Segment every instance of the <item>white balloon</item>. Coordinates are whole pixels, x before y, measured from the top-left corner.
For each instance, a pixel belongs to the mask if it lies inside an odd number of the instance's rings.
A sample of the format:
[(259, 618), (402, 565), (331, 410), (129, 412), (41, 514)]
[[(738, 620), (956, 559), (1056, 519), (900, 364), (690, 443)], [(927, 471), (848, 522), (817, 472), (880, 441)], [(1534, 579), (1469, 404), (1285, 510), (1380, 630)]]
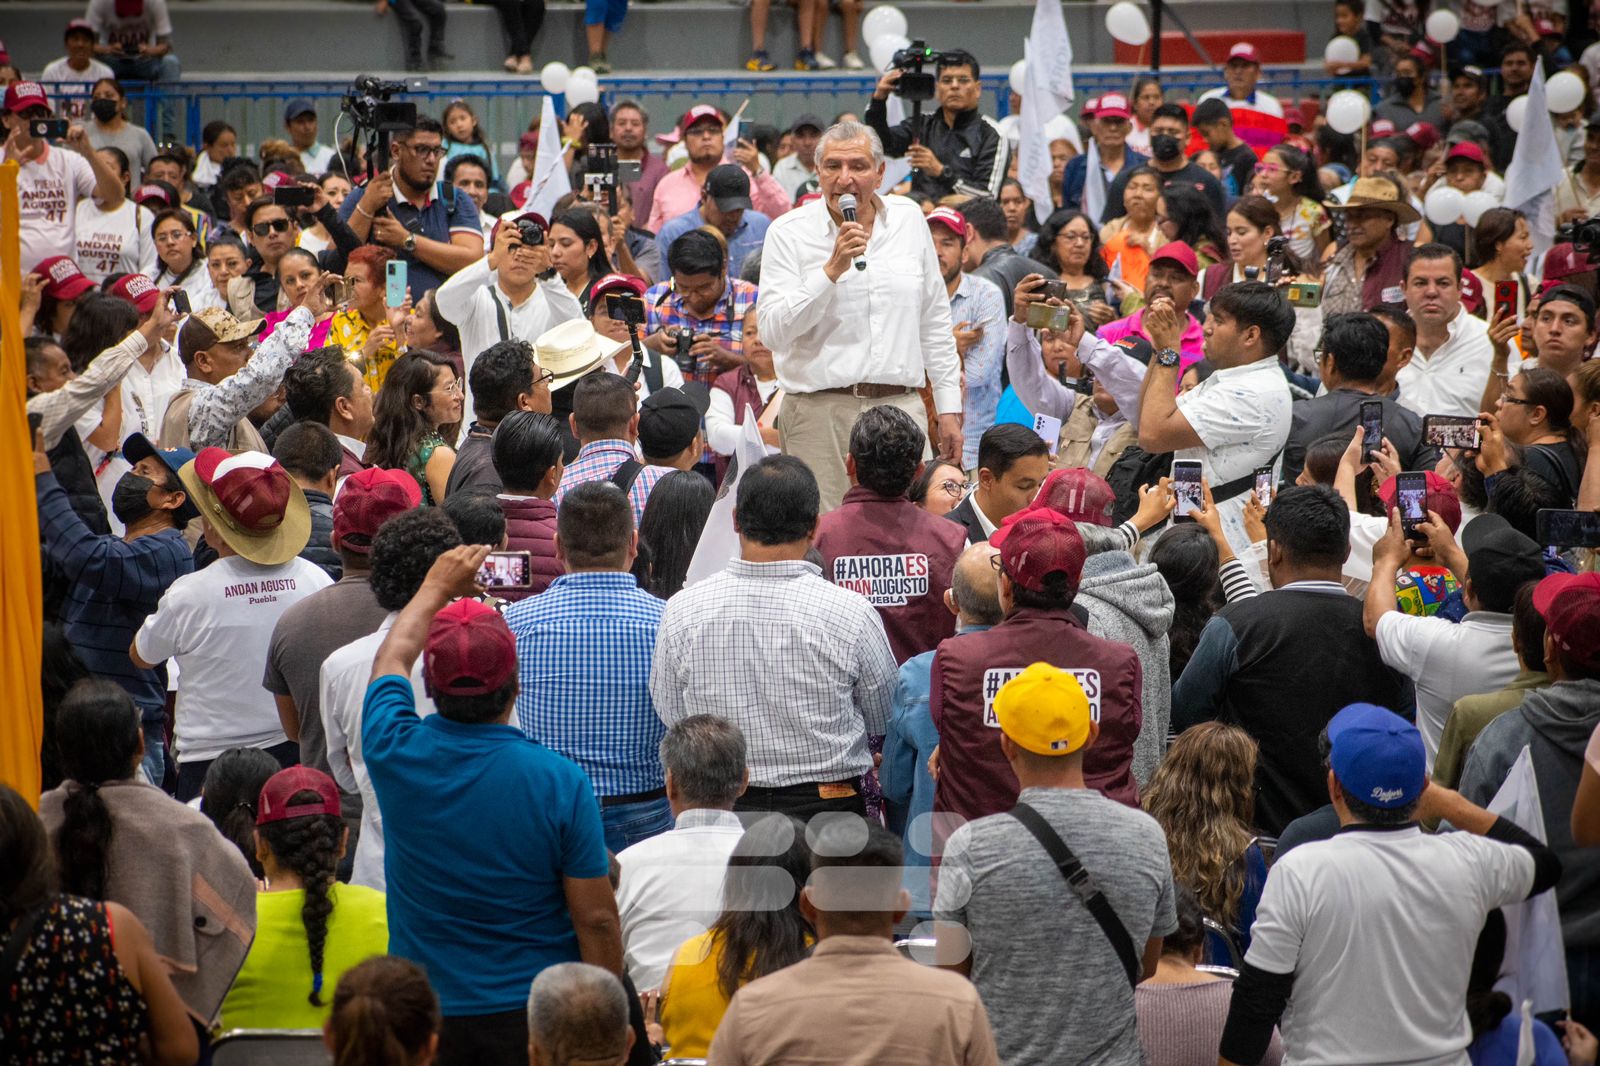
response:
[(597, 102), (599, 98), (599, 90), (595, 81), (584, 79), (573, 78), (569, 80), (565, 96), (569, 107)]
[(1120, 0), (1106, 10), (1106, 27), (1111, 36), (1122, 43), (1137, 47), (1142, 46), (1151, 39), (1151, 30), (1143, 10), (1139, 5), (1128, 0)]
[(1550, 77), (1546, 84), (1546, 95), (1547, 107), (1550, 113), (1560, 115), (1575, 111), (1582, 106), (1585, 89), (1582, 80), (1575, 74), (1569, 71), (1561, 71)]
[(1468, 225), (1476, 226), (1485, 212), (1499, 205), (1499, 200), (1494, 194), (1482, 189), (1464, 195), (1462, 215)]
[(869, 47), (880, 37), (904, 37), (908, 29), (907, 17), (897, 8), (891, 5), (881, 5), (871, 9), (863, 16), (861, 27), (862, 39), (866, 41)]
[(1340, 133), (1350, 135), (1356, 134), (1367, 123), (1371, 113), (1371, 106), (1367, 97), (1358, 91), (1350, 90), (1342, 90), (1329, 97), (1325, 112), (1328, 125)]
[(1336, 36), (1329, 41), (1325, 49), (1325, 60), (1330, 63), (1337, 64), (1354, 63), (1360, 58), (1360, 45), (1355, 39), (1348, 36)]
[(1011, 91), (1023, 96), (1026, 84), (1026, 59), (1018, 61), (1011, 66), (1009, 73), (1009, 84)]
[(1430, 222), (1437, 226), (1453, 224), (1463, 217), (1465, 206), (1465, 198), (1459, 190), (1449, 186), (1437, 185), (1428, 194), (1424, 201), (1424, 208), (1426, 216)]
[(553, 61), (545, 64), (540, 73), (540, 80), (542, 88), (549, 94), (558, 95), (565, 91), (571, 72), (567, 65), (558, 61)]
[(1507, 123), (1513, 131), (1518, 132), (1522, 130), (1528, 100), (1525, 94), (1513, 99), (1507, 106), (1505, 116)]
[(585, 80), (597, 83), (598, 79), (597, 73), (590, 67), (586, 65), (573, 68), (570, 74), (569, 81), (574, 79), (581, 80)]
[(1433, 12), (1426, 18), (1425, 29), (1428, 37), (1440, 44), (1448, 44), (1458, 36), (1460, 29), (1460, 19), (1454, 12), (1447, 9), (1441, 9)]
[(884, 35), (869, 43), (869, 54), (875, 68), (879, 70), (884, 70), (888, 68), (896, 51), (910, 47), (910, 40), (902, 35)]

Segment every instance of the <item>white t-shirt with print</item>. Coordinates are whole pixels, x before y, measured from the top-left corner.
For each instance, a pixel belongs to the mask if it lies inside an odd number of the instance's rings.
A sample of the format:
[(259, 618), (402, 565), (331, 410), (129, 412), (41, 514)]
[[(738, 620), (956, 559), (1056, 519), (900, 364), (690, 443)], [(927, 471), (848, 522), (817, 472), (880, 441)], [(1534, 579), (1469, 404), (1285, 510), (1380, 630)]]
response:
[(91, 58), (85, 70), (80, 72), (70, 66), (65, 56), (46, 65), (38, 80), (44, 85), (54, 105), (57, 117), (81, 120), (87, 115), (92, 86), (95, 82), (115, 76), (113, 70), (100, 60)]
[(139, 657), (154, 664), (175, 657), (181, 670), (176, 706), (176, 741), (179, 763), (214, 759), (231, 747), (267, 748), (286, 741), (273, 695), (262, 686), (271, 634), (279, 618), (289, 607), (333, 582), (321, 568), (299, 557), (277, 566), (265, 566), (231, 555), (174, 582), (134, 638)]
[(171, 36), (173, 31), (166, 0), (142, 0), (140, 14), (124, 16), (118, 14), (116, 0), (90, 0), (85, 16), (99, 35), (101, 43), (120, 44), (124, 53), (136, 53), (140, 45), (154, 43), (157, 38)]
[(86, 277), (98, 284), (108, 277), (125, 273), (139, 273), (151, 277), (158, 268), (157, 254), (150, 228), (153, 217), (149, 210), (127, 199), (115, 211), (105, 212), (92, 200), (84, 200), (77, 207), (75, 259)]
[(39, 158), (22, 164), (18, 176), (20, 220), (20, 270), (26, 273), (44, 259), (54, 256), (75, 256), (76, 214), (80, 202), (91, 199), (96, 187), (95, 175), (87, 160), (71, 149), (47, 144)]

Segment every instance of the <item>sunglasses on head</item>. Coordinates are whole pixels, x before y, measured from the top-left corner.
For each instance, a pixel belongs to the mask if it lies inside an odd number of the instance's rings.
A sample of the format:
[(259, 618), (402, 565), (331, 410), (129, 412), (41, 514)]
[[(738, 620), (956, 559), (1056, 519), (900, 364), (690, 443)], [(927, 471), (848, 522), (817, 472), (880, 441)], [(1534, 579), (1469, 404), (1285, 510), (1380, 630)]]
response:
[(255, 236), (264, 237), (273, 232), (282, 234), (288, 231), (291, 224), (288, 219), (277, 219), (272, 221), (256, 223), (251, 226), (251, 231)]

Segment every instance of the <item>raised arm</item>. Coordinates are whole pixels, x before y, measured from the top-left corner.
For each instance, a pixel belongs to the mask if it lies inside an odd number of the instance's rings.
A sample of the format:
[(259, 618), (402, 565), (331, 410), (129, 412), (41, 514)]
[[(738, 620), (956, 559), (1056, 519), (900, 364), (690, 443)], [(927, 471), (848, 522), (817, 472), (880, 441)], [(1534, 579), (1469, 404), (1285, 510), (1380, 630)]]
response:
[(370, 680), (392, 675), (410, 678), (413, 667), (426, 642), (428, 631), (435, 614), (454, 599), (477, 594), (476, 575), (490, 549), (487, 545), (463, 545), (449, 550), (436, 559), (417, 593), (400, 613), (375, 656)]

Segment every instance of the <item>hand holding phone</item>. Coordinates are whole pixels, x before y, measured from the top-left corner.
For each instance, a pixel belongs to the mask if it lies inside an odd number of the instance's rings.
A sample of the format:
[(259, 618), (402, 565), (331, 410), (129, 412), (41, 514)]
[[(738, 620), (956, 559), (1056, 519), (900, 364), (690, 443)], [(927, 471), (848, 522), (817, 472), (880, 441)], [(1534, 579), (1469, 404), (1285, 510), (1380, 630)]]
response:
[(1191, 520), (1192, 512), (1204, 508), (1204, 497), (1201, 483), (1202, 465), (1199, 461), (1179, 460), (1173, 462), (1171, 478), (1175, 501), (1174, 520)]
[(1397, 475), (1396, 490), (1396, 503), (1404, 536), (1407, 540), (1418, 541), (1426, 539), (1418, 527), (1429, 519), (1426, 503), (1427, 489), (1426, 475), (1422, 472), (1403, 472)]
[(1381, 450), (1383, 438), (1383, 406), (1381, 401), (1371, 400), (1360, 403), (1360, 418), (1363, 431), (1363, 463), (1371, 463), (1377, 453)]
[(1259, 468), (1255, 473), (1254, 492), (1256, 500), (1263, 509), (1271, 506), (1273, 494), (1273, 470), (1271, 466)]
[(490, 551), (478, 571), (477, 583), (488, 591), (501, 590), (519, 590), (531, 587), (531, 557), (529, 551)]

